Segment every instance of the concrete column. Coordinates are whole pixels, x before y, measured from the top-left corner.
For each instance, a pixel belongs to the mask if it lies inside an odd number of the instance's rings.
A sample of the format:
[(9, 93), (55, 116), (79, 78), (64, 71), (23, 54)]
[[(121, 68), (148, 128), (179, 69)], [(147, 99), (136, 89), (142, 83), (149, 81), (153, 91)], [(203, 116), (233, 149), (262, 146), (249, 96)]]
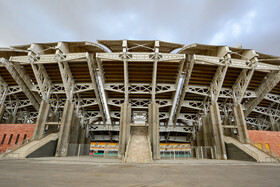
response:
[(235, 121), (235, 123), (238, 129), (238, 137), (240, 142), (245, 143), (250, 143), (249, 137), (248, 134), (247, 127), (244, 114), (243, 112), (242, 105), (240, 104), (236, 105), (238, 106), (233, 107), (233, 113)]
[[(227, 136), (232, 136), (233, 138), (234, 135), (231, 128), (224, 128), (224, 134)], [(226, 115), (224, 119), (224, 124), (223, 122), (224, 126), (229, 126), (230, 124), (230, 119), (228, 115)]]
[(216, 159), (227, 159), (223, 132), (221, 120), (218, 103), (216, 101), (214, 104), (210, 105), (210, 109), (209, 113), (211, 128), (213, 135), (213, 141), (214, 145), (216, 148), (216, 153), (215, 151), (216, 157)]
[(86, 130), (80, 127), (79, 130), (80, 128), (79, 133), (78, 144), (80, 144), (79, 147), (81, 149), (77, 151), (81, 154), (79, 155), (82, 155), (84, 154), (84, 145), (85, 147), (84, 143), (85, 145)]
[(43, 99), (41, 102), (39, 111), (38, 116), (36, 122), (36, 126), (34, 130), (33, 137), (34, 140), (38, 140), (44, 137), (45, 126), (47, 121), (50, 108), (50, 104), (46, 103)]
[(203, 129), (202, 128), (200, 129), (199, 130), (196, 135), (197, 146), (203, 146), (204, 143), (203, 138)]
[(85, 155), (89, 155), (90, 147), (91, 143), (91, 139), (90, 138), (86, 138), (85, 141), (84, 154)]
[(120, 122), (119, 139), (119, 151), (118, 156), (119, 158), (123, 158), (125, 155), (126, 147), (129, 139), (130, 133), (131, 115), (131, 105), (127, 102), (129, 101), (125, 101), (121, 106), (121, 113)]
[(80, 118), (78, 118), (78, 117), (74, 115), (73, 118), (73, 123), (71, 124), (70, 137), (69, 144), (70, 142), (70, 150), (68, 152), (69, 156), (76, 156), (78, 152), (78, 144), (79, 132), (80, 122)]
[(4, 115), (5, 109), (5, 105), (0, 105), (0, 122), (1, 124), (2, 119)]
[(67, 100), (65, 104), (60, 126), (58, 142), (55, 156), (60, 157), (65, 157), (67, 156), (68, 148), (70, 137), (71, 124), (73, 123), (74, 115), (75, 115), (74, 108), (74, 104)]
[(202, 121), (203, 127), (202, 125), (203, 130), (203, 134), (204, 138), (203, 137), (204, 142), (204, 145), (207, 146), (213, 146), (212, 137), (211, 125), (210, 123), (209, 116), (210, 115), (206, 116), (202, 119)]
[(149, 116), (148, 120), (149, 124), (148, 131), (149, 131), (148, 133), (150, 140), (152, 149), (153, 159), (155, 160), (159, 160), (160, 158), (160, 144), (159, 127), (159, 108), (157, 103), (154, 102), (149, 105)]

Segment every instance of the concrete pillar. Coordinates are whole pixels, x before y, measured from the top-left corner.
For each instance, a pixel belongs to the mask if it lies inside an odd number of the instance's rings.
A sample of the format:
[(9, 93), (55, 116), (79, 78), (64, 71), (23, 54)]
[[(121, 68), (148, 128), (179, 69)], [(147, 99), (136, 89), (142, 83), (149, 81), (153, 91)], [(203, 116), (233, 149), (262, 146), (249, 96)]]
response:
[(203, 127), (202, 125), (203, 130), (203, 134), (204, 138), (203, 137), (204, 142), (204, 145), (207, 146), (213, 146), (212, 135), (211, 126), (209, 118), (209, 115), (205, 116), (202, 120)]
[(203, 146), (204, 142), (203, 141), (203, 129), (202, 128), (198, 130), (197, 133), (196, 137), (197, 145), (198, 146)]
[(79, 132), (80, 122), (80, 118), (78, 118), (78, 117), (74, 115), (73, 117), (73, 121), (71, 125), (70, 136), (69, 145), (70, 143), (70, 150), (68, 151), (68, 155), (71, 156), (76, 156), (78, 152), (78, 144)]
[(86, 130), (80, 127), (79, 134), (78, 142), (79, 146), (80, 151), (79, 149), (78, 151), (79, 155), (83, 155), (84, 151), (84, 146), (85, 148), (84, 143), (85, 145)]
[(2, 119), (4, 115), (5, 109), (5, 105), (0, 105), (0, 122), (1, 124)]
[(216, 153), (216, 159), (227, 159), (227, 156), (225, 146), (223, 131), (222, 126), (220, 114), (219, 107), (217, 102), (213, 103), (215, 104), (210, 105), (210, 109), (209, 113), (211, 128), (213, 135), (213, 143), (216, 148), (215, 155)]
[(235, 123), (238, 129), (238, 137), (240, 142), (245, 143), (250, 143), (249, 137), (248, 134), (247, 127), (244, 114), (243, 112), (242, 105), (240, 104), (236, 105), (238, 106), (233, 107), (233, 113), (235, 121)]
[(131, 116), (131, 104), (128, 103), (128, 101), (125, 101), (121, 106), (120, 126), (119, 135), (119, 150), (118, 157), (120, 158), (124, 158), (128, 141), (130, 136), (130, 132)]
[(155, 160), (159, 160), (160, 158), (160, 142), (159, 125), (159, 107), (157, 103), (154, 102), (148, 105), (150, 106), (148, 107), (149, 111), (149, 116), (148, 121), (149, 125), (148, 130), (149, 131), (148, 134), (149, 136), (152, 149), (152, 153), (154, 161)]
[(54, 156), (61, 157), (66, 157), (68, 152), (68, 148), (70, 137), (71, 124), (73, 123), (74, 115), (75, 115), (74, 108), (74, 104), (67, 100), (64, 107), (63, 114), (61, 119), (61, 123), (59, 132), (58, 145), (57, 143), (56, 155)]
[[(232, 128), (224, 128), (224, 135), (234, 137), (234, 135), (232, 131)], [(226, 115), (224, 119), (224, 122), (223, 123), (225, 127), (230, 125), (230, 119), (228, 115)]]
[(41, 102), (39, 111), (38, 116), (36, 122), (36, 124), (33, 135), (33, 140), (38, 140), (44, 137), (45, 126), (47, 121), (50, 108), (50, 104), (46, 103), (43, 99)]
[(89, 155), (90, 147), (91, 143), (91, 139), (90, 138), (86, 138), (85, 140), (85, 144), (84, 151), (83, 150), (84, 155)]

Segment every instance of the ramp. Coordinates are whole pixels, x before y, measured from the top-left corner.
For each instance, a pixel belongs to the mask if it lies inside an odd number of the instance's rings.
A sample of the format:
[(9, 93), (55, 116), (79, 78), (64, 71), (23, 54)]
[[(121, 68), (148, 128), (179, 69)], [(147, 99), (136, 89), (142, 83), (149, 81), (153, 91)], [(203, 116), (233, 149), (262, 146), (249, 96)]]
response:
[[(44, 146), (45, 146), (52, 141), (56, 141), (58, 138), (58, 133), (52, 133), (43, 138), (39, 140), (33, 140), (26, 144), (16, 149), (11, 151), (12, 152), (7, 153), (2, 157), (7, 158), (11, 158), (20, 159), (29, 157), (29, 155), (36, 155), (38, 156), (37, 157), (44, 156)], [(47, 150), (46, 154), (50, 154)], [(49, 155), (45, 155), (46, 156), (51, 156)], [(40, 153), (38, 153), (39, 150)], [(39, 149), (42, 148), (41, 150)], [(36, 157), (36, 156), (32, 156), (35, 157)], [(37, 154), (36, 152), (37, 151)]]
[(147, 127), (143, 126), (132, 126), (132, 130), (126, 151), (124, 162), (131, 163), (152, 163), (152, 157), (151, 148), (148, 137), (147, 131)]
[(232, 144), (248, 155), (254, 159), (258, 162), (278, 162), (277, 159), (276, 159), (269, 154), (255, 147), (254, 145), (250, 144), (244, 144), (235, 139), (231, 137), (225, 136), (224, 139), (226, 144)]

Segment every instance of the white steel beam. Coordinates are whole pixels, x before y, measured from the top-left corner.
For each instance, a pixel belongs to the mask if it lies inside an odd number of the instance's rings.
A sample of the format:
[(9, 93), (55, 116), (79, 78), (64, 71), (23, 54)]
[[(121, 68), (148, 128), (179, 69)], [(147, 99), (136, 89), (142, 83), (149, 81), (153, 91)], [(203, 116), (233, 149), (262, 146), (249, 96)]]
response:
[(93, 55), (94, 54), (88, 54), (87, 59), (89, 70), (92, 82), (93, 88), (94, 88), (94, 92), (96, 97), (99, 108), (100, 109), (103, 122), (105, 123), (106, 121), (105, 113), (106, 113), (103, 104), (102, 106), (101, 97), (101, 93), (99, 93), (97, 80), (96, 75), (96, 64), (94, 60), (95, 59)]

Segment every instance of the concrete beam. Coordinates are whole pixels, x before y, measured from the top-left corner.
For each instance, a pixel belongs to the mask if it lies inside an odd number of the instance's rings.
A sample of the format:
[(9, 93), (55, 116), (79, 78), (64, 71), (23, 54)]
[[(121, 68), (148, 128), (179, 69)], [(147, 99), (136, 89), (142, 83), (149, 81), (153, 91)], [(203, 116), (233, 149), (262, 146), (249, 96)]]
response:
[[(26, 78), (24, 75), (20, 76), (20, 75), (11, 62), (10, 62), (4, 58), (1, 59), (1, 60), (10, 74), (20, 87), (29, 100), (33, 103), (32, 104), (37, 111), (39, 111), (40, 104), (39, 106), (38, 100), (41, 100), (37, 97), (39, 96), (35, 96), (36, 94), (32, 92), (30, 86), (28, 82), (26, 85), (27, 79), (25, 82), (24, 79), (23, 80), (22, 76)], [(29, 82), (31, 80), (30, 78)]]
[(75, 108), (74, 104), (67, 100), (64, 108), (60, 126), (59, 135), (56, 152), (56, 157), (66, 157), (68, 153), (68, 147), (70, 139), (70, 135), (71, 125), (73, 123), (73, 119), (75, 114), (74, 109)]
[(38, 114), (37, 120), (36, 121), (36, 125), (33, 134), (33, 140), (41, 140), (39, 139), (43, 138), (46, 125), (47, 119), (48, 119), (48, 115), (50, 110), (50, 104), (46, 103), (46, 101), (42, 100)]
[(87, 64), (88, 62), (89, 71), (92, 83), (94, 90), (95, 95), (97, 100), (98, 105), (101, 112), (101, 116), (104, 124), (106, 124), (105, 110), (103, 104), (102, 106), (101, 97), (101, 93), (99, 91), (97, 81), (98, 81), (96, 77), (96, 64), (94, 60), (95, 59), (93, 54), (91, 54), (87, 53)]
[(245, 110), (244, 114), (246, 118), (254, 109), (263, 99), (279, 82), (280, 80), (280, 71), (274, 71), (271, 73), (266, 77), (264, 79), (261, 84), (257, 89), (255, 92), (256, 94), (256, 98), (249, 101), (245, 106)]

